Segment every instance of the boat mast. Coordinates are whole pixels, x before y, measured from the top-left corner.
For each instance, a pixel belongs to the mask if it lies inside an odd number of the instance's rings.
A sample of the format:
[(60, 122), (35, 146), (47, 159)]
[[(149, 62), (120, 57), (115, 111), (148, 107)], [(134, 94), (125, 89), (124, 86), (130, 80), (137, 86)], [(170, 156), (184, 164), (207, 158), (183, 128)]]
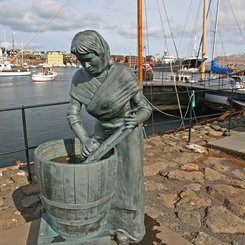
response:
[(215, 50), (216, 42), (217, 30), (218, 20), (219, 10), (220, 0), (217, 1), (216, 15), (215, 24), (214, 37), (212, 51), (212, 61), (214, 58)]
[(138, 78), (141, 84), (142, 83), (143, 83), (143, 56), (142, 54), (143, 50), (142, 43), (143, 45), (142, 36), (142, 0), (138, 0), (137, 14), (138, 26)]
[(202, 54), (201, 71), (201, 79), (204, 80), (205, 78), (205, 66), (204, 61), (205, 63), (206, 49), (206, 15), (207, 9), (206, 5), (207, 1), (205, 0), (203, 0), (203, 25), (202, 42)]
[(4, 58), (5, 56), (4, 63), (8, 64), (7, 63), (7, 42), (6, 38), (7, 40), (6, 35), (6, 31), (4, 27), (4, 35), (5, 49), (5, 53)]
[(15, 64), (15, 37), (14, 39), (15, 32), (13, 32), (12, 35), (12, 46), (11, 59), (11, 63), (14, 64)]

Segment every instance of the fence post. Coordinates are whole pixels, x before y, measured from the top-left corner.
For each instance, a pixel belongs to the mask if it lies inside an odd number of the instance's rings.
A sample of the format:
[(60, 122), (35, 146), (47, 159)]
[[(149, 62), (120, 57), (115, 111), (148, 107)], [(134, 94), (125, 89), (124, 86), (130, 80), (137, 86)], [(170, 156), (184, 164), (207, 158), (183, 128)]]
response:
[(192, 111), (195, 106), (196, 106), (195, 97), (195, 92), (193, 89), (190, 99), (190, 100), (189, 104), (190, 102), (189, 111), (190, 109), (189, 114), (189, 131), (188, 140), (188, 144), (190, 144), (191, 140), (191, 136), (192, 120)]
[(29, 154), (28, 138), (27, 133), (26, 122), (25, 109), (23, 105), (22, 107), (22, 122), (24, 138), (25, 149), (25, 153), (27, 165), (28, 176), (28, 180), (31, 184), (32, 182), (32, 178), (30, 165)]

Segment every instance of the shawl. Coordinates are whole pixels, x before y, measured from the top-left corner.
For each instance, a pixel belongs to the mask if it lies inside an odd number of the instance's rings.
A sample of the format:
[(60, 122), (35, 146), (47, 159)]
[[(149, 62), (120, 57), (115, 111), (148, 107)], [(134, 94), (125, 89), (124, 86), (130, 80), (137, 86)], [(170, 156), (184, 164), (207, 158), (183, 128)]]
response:
[(89, 74), (82, 68), (78, 71), (77, 71), (73, 77), (72, 82), (70, 93), (70, 96), (86, 106), (87, 112), (96, 118), (101, 121), (109, 120), (117, 117), (119, 113), (123, 108), (128, 101), (142, 89), (135, 75), (131, 71), (131, 70), (124, 65), (115, 63), (110, 68), (103, 82), (101, 82), (97, 79)]

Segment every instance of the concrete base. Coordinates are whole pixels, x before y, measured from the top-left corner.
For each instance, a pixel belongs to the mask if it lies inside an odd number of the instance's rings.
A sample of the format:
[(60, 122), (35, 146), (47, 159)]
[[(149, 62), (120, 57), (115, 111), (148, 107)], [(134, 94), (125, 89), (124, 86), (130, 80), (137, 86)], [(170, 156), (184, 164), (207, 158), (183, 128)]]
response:
[(47, 222), (44, 218), (41, 218), (40, 228), (38, 238), (37, 245), (111, 245), (111, 240), (109, 235), (105, 234), (101, 234), (100, 236), (93, 238), (89, 239), (89, 241), (85, 241), (83, 237), (79, 238), (75, 238), (67, 239), (69, 238), (64, 238), (61, 236), (55, 231), (52, 228)]

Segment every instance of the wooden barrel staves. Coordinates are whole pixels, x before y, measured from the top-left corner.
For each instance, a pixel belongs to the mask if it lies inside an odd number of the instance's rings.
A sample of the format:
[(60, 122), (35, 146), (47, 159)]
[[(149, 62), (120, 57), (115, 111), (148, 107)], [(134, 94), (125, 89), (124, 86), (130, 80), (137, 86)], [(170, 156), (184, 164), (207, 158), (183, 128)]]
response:
[(117, 158), (114, 150), (106, 157), (99, 161), (86, 164), (64, 163), (56, 162), (52, 160), (64, 156), (66, 158), (73, 157), (80, 154), (81, 146), (78, 139), (70, 139), (68, 140), (60, 140), (47, 142), (37, 147), (34, 153), (35, 163), (35, 169), (40, 187), (40, 194), (42, 202), (47, 214), (48, 222), (53, 229), (64, 238), (91, 237), (95, 237), (103, 230), (106, 225), (106, 217), (109, 211), (115, 182)]

